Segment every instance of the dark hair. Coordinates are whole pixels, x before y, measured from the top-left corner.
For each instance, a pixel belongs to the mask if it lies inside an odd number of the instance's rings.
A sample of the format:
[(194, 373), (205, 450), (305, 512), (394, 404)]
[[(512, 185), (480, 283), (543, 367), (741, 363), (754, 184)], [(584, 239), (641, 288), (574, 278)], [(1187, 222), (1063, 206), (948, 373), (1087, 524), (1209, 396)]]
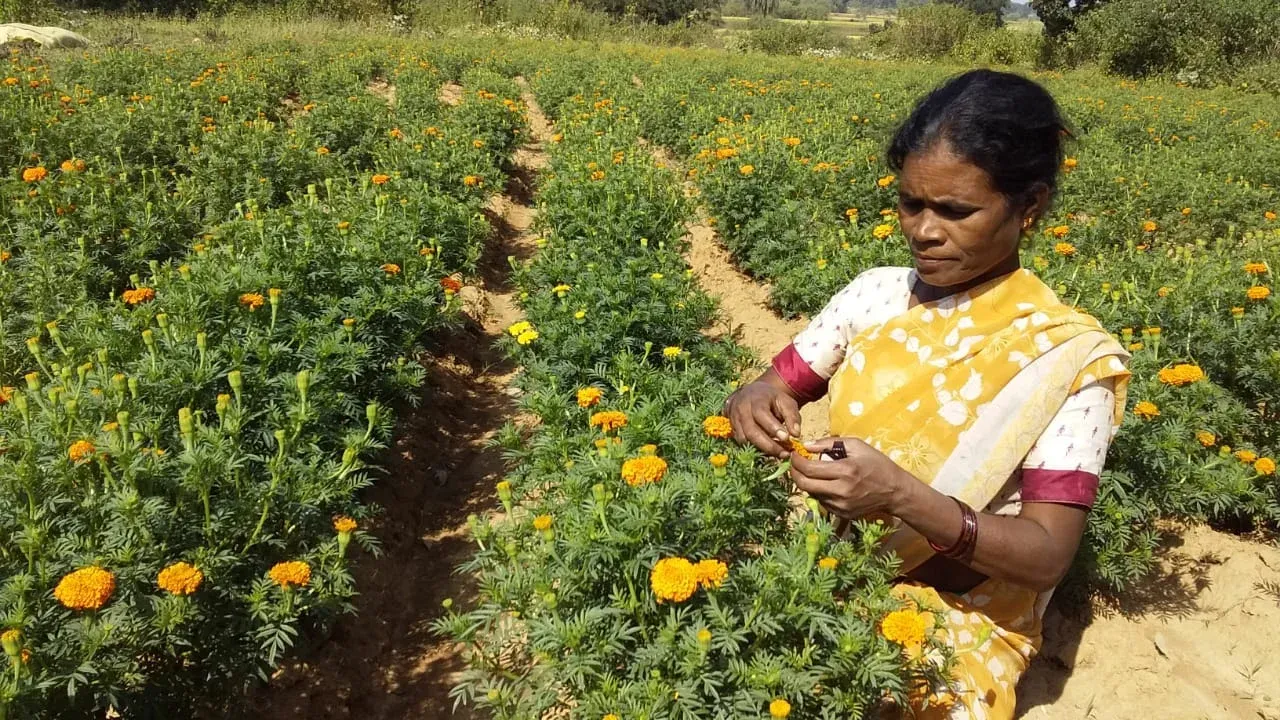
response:
[(901, 170), (908, 155), (945, 141), (954, 152), (987, 172), (996, 188), (1009, 199), (1022, 199), (1039, 184), (1047, 186), (1051, 194), (1056, 191), (1058, 170), (1063, 161), (1064, 141), (1070, 134), (1056, 102), (1047, 90), (1033, 81), (1018, 75), (988, 70), (975, 70), (951, 79), (920, 100), (909, 116), (896, 130), (887, 154), (890, 165), (896, 172)]

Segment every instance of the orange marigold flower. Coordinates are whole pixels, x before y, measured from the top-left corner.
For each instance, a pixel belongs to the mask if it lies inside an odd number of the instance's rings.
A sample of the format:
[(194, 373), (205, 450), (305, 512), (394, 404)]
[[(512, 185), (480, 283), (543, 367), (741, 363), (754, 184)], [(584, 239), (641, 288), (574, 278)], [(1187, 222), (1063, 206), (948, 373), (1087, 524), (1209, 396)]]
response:
[(886, 188), (890, 185), (896, 180), (896, 176), (892, 174), (881, 177), (877, 181), (877, 185), (882, 188)]
[(654, 456), (643, 456), (626, 460), (623, 464), (621, 474), (624, 480), (630, 485), (634, 487), (659, 481), (666, 473), (668, 466), (664, 459)]
[(1067, 157), (1063, 162), (1063, 169), (1068, 172), (1075, 169), (1078, 165), (1078, 160), (1074, 157)]
[(806, 459), (812, 459), (815, 457), (814, 453), (808, 450), (802, 441), (796, 438), (791, 438), (790, 443), (791, 451)]
[(750, 164), (746, 164), (739, 167), (740, 174), (744, 176), (749, 176), (753, 174), (755, 170), (754, 166)]
[(927, 629), (925, 618), (923, 614), (913, 609), (902, 609), (889, 613), (881, 622), (881, 634), (888, 640), (899, 644), (907, 648), (919, 648), (925, 641)]
[(128, 289), (123, 292), (121, 297), (126, 304), (133, 305), (141, 304), (152, 301), (156, 296), (155, 290), (148, 287), (141, 287), (134, 289)]
[(12, 258), (12, 253), (6, 250), (4, 251), (0, 251), (0, 263), (4, 263), (8, 261)]
[(1196, 439), (1203, 447), (1211, 447), (1216, 443), (1217, 439), (1213, 432), (1203, 431), (1196, 432)]
[(1054, 252), (1060, 256), (1069, 257), (1076, 254), (1076, 248), (1073, 244), (1065, 242), (1061, 242), (1054, 245)]
[(1233, 454), (1240, 462), (1247, 464), (1251, 464), (1259, 458), (1255, 452), (1248, 450), (1236, 450)]
[(892, 224), (879, 224), (873, 230), (873, 236), (878, 239), (884, 240), (893, 234), (894, 228)]
[(33, 183), (41, 181), (47, 177), (48, 173), (47, 169), (42, 166), (37, 166), (24, 169), (22, 176), (23, 181), (29, 183)]
[(439, 284), (446, 294), (452, 294), (458, 292), (462, 287), (461, 281), (451, 276), (447, 276), (440, 279)]
[(817, 562), (820, 569), (831, 571), (835, 570), (839, 562), (836, 558), (828, 556), (822, 558)]
[(304, 561), (286, 561), (275, 564), (268, 573), (271, 580), (281, 587), (287, 589), (294, 586), (299, 587), (307, 586), (311, 578), (311, 567)]
[(166, 567), (158, 574), (157, 585), (162, 589), (174, 595), (184, 596), (193, 594), (203, 582), (204, 576), (203, 572), (199, 569), (186, 562), (176, 562)]
[(393, 263), (385, 263), (380, 267), (387, 275), (399, 275), (401, 271), (400, 265)]
[(789, 147), (796, 147), (801, 143), (801, 139), (797, 137), (787, 137), (782, 141)]
[(475, 175), (466, 175), (463, 179), (464, 186), (470, 187), (474, 187), (480, 185), (480, 178)]
[(389, 175), (379, 173), (372, 176), (371, 181), (374, 185), (383, 185), (389, 182), (391, 178)]
[(69, 457), (72, 462), (77, 464), (92, 457), (96, 452), (96, 447), (90, 442), (86, 440), (78, 440), (69, 447), (68, 452)]
[(1067, 236), (1070, 232), (1070, 227), (1067, 225), (1059, 225), (1048, 228), (1046, 232), (1056, 238), (1060, 239)]
[(705, 419), (703, 423), (704, 432), (709, 436), (715, 438), (723, 439), (731, 437), (733, 432), (732, 424), (729, 418), (719, 415), (713, 415)]
[(1265, 211), (1264, 214), (1264, 218), (1268, 221), (1273, 221), (1277, 219), (1277, 214), (1273, 211)]
[(16, 388), (12, 386), (0, 386), (0, 406), (7, 404), (13, 396), (13, 394), (16, 390)]
[(583, 408), (587, 408), (595, 406), (601, 401), (603, 394), (600, 389), (593, 387), (588, 387), (577, 390), (576, 399), (578, 405)]
[(1268, 272), (1268, 264), (1261, 262), (1249, 262), (1244, 265), (1244, 271), (1251, 275), (1260, 275)]
[(86, 168), (86, 164), (82, 159), (72, 159), (64, 160), (60, 165), (60, 169), (64, 172), (83, 172)]
[(1205, 379), (1205, 374), (1199, 366), (1191, 364), (1179, 364), (1172, 367), (1161, 369), (1158, 374), (1159, 381), (1165, 384), (1179, 387), (1197, 382)]
[(1142, 227), (1143, 232), (1148, 233), (1154, 233), (1158, 228), (1158, 224), (1151, 220), (1147, 220), (1143, 222)]
[(1259, 301), (1264, 300), (1270, 296), (1271, 292), (1269, 288), (1264, 286), (1255, 286), (1248, 289), (1246, 295), (1250, 300)]
[(698, 587), (697, 576), (694, 565), (686, 558), (674, 557), (660, 559), (651, 570), (651, 588), (659, 603), (667, 601), (682, 602), (691, 597)]
[(355, 530), (358, 526), (357, 522), (348, 516), (338, 516), (333, 521), (333, 526), (336, 532), (341, 533), (349, 533)]
[(724, 468), (728, 464), (729, 460), (728, 454), (717, 453), (709, 456), (708, 460), (712, 467), (718, 469)]
[(603, 432), (607, 433), (627, 425), (628, 419), (624, 413), (619, 411), (602, 411), (594, 414), (589, 418), (589, 425), (592, 427), (599, 426)]
[(1272, 458), (1266, 457), (1261, 457), (1254, 464), (1254, 468), (1260, 475), (1274, 475), (1277, 468), (1276, 463)]
[(728, 574), (728, 568), (725, 563), (717, 559), (707, 559), (698, 562), (694, 566), (695, 576), (699, 586), (703, 589), (715, 589), (721, 587)]
[(112, 572), (97, 566), (89, 566), (73, 571), (62, 578), (53, 591), (54, 597), (65, 607), (75, 610), (96, 610), (102, 608), (109, 600), (115, 589), (115, 578)]
[(260, 293), (245, 293), (239, 296), (239, 303), (253, 312), (263, 306), (265, 299)]
[(316, 149), (316, 153), (319, 155), (327, 155), (331, 152), (329, 148), (325, 146), (321, 146)]
[(1148, 401), (1140, 401), (1135, 406), (1133, 411), (1136, 416), (1143, 419), (1151, 419), (1160, 415), (1160, 411), (1156, 405)]
[(769, 710), (770, 716), (776, 720), (782, 720), (788, 717), (791, 711), (791, 706), (788, 701), (782, 698), (774, 698), (769, 705)]

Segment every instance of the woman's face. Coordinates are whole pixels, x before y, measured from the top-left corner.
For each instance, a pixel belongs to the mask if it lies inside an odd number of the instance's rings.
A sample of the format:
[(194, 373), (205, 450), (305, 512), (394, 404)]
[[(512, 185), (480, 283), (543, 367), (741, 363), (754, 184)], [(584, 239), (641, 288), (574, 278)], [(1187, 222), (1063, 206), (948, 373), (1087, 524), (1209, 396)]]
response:
[(1048, 193), (1028, 207), (1019, 207), (994, 187), (987, 172), (954, 153), (943, 140), (926, 149), (908, 155), (903, 165), (899, 186), (899, 211), (901, 227), (912, 252), (917, 273), (927, 285), (942, 288), (962, 286), (1017, 269), (1019, 240), (1024, 221), (1038, 212), (1041, 204), (1046, 203)]

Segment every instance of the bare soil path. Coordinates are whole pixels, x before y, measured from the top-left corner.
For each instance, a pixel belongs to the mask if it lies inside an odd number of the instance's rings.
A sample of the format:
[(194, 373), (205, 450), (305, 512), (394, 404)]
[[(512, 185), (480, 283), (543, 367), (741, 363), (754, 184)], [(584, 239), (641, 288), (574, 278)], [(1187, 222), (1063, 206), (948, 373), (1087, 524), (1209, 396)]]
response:
[(250, 700), (260, 720), (349, 718), (387, 720), (473, 717), (464, 707), (454, 713), (449, 691), (464, 665), (455, 645), (429, 632), (445, 598), (466, 598), (472, 591), (468, 582), (453, 571), (471, 552), (465, 518), (492, 505), (494, 486), (505, 470), (500, 456), (485, 446), (506, 422), (521, 420), (510, 382), (516, 371), (494, 347), (494, 341), (520, 316), (508, 278), (508, 256), (525, 257), (533, 251), (531, 228), (536, 214), (531, 201), (537, 170), (547, 164), (541, 143), (550, 136), (548, 123), (532, 96), (525, 91), (531, 137), (516, 153), (512, 176), (503, 194), (493, 198), (484, 211), (495, 231), (480, 262), (480, 283), (461, 292), (470, 321), (462, 332), (440, 340), (427, 365), (429, 375), (422, 406), (401, 416), (395, 445), (381, 458), (388, 475), (379, 479), (367, 498), (385, 509), (373, 530), (382, 541), (384, 554), (379, 558), (361, 557), (354, 568), (361, 595), (355, 599), (359, 614), (341, 619), (331, 637), (278, 672), (271, 684)]
[[(1280, 640), (1280, 548), (1200, 526), (1173, 527), (1157, 573), (1141, 588), (1111, 606), (1087, 602), (1054, 602), (1045, 616), (1045, 645), (1019, 687), (1019, 717), (1029, 720), (1131, 720), (1138, 717), (1162, 720), (1280, 720), (1280, 655), (1274, 648)], [(688, 225), (689, 261), (704, 291), (717, 298), (730, 331), (759, 357), (768, 360), (801, 330), (808, 321), (782, 319), (768, 307), (768, 288), (739, 272), (700, 209), (699, 217)], [(826, 435), (828, 406), (825, 400), (803, 409), (803, 434), (807, 439)], [(674, 168), (681, 164), (666, 148), (652, 147), (655, 158)], [(686, 192), (696, 196), (696, 187), (686, 182)]]

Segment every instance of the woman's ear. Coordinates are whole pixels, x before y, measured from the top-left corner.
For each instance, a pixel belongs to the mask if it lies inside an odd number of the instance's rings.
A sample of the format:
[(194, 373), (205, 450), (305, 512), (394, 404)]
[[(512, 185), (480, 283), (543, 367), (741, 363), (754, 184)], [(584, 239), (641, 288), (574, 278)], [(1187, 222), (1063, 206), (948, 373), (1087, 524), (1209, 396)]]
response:
[(1049, 210), (1052, 198), (1052, 191), (1046, 183), (1038, 183), (1027, 191), (1022, 212), (1024, 227), (1028, 227), (1039, 221)]

